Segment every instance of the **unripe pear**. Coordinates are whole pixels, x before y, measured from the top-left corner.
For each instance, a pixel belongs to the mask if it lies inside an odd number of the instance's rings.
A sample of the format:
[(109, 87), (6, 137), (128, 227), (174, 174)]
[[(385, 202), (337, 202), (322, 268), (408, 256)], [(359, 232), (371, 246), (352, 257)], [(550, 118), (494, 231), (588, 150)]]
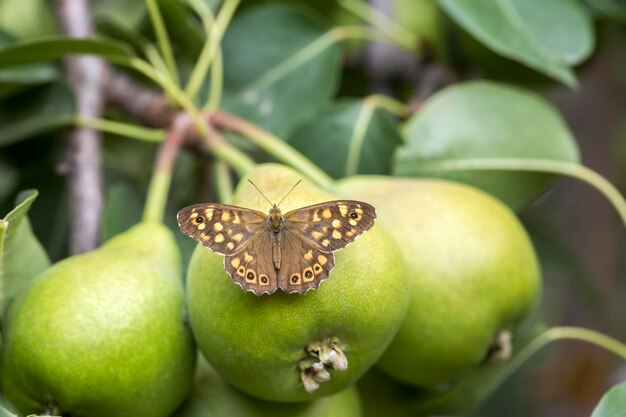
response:
[(171, 232), (160, 224), (140, 224), (117, 236), (97, 250), (61, 261), (42, 273), (21, 295), (10, 308), (4, 330), (4, 361), (0, 376), (3, 391), (9, 401), (23, 414), (39, 413), (96, 417), (169, 416), (183, 399), (191, 385), (196, 355), (190, 332), (184, 323), (184, 298), (180, 272), (179, 254)]
[(209, 366), (201, 360), (202, 364), (197, 371), (196, 381), (189, 398), (174, 416), (177, 417), (333, 417), (359, 417), (361, 413), (361, 407), (359, 397), (355, 388), (351, 387), (337, 394), (307, 402), (291, 403), (281, 403), (265, 401), (241, 392), (227, 383)]
[(366, 200), (377, 207), (380, 221), (395, 239), (407, 264), (411, 301), (406, 318), (397, 335), (379, 362), (379, 368), (399, 380), (419, 386), (429, 386), (452, 381), (483, 361), (499, 332), (512, 330), (534, 310), (541, 292), (540, 272), (533, 247), (523, 227), (508, 207), (489, 195), (472, 187), (447, 181), (380, 177), (353, 177), (340, 181), (338, 188), (342, 195)]
[[(380, 356), (394, 335), (405, 314), (408, 299), (404, 265), (399, 250), (380, 225), (376, 224), (372, 229), (335, 254), (335, 266), (320, 287), (303, 295), (279, 292), (258, 297), (242, 291), (225, 272), (223, 257), (202, 246), (197, 247), (190, 262), (187, 281), (190, 320), (199, 348), (212, 366), (232, 385), (252, 395), (271, 401), (288, 402), (303, 401), (337, 393), (352, 385)], [(248, 177), (272, 200), (278, 202), (301, 177), (290, 169), (276, 164), (258, 166)], [(281, 207), (283, 213), (309, 205), (339, 198), (323, 192), (304, 180), (284, 201)], [(244, 178), (236, 191), (233, 202), (237, 205), (267, 212), (271, 206)]]

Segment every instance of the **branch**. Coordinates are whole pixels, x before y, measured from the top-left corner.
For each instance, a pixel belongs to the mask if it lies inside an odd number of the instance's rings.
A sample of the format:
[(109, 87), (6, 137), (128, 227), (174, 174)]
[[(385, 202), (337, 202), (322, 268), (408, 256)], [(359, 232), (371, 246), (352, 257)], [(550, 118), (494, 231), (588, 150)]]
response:
[(167, 97), (163, 94), (152, 90), (110, 67), (107, 67), (104, 79), (104, 93), (106, 101), (122, 110), (124, 113), (138, 120), (144, 124), (152, 127), (163, 128), (168, 127), (173, 122), (177, 111), (170, 104)]
[(175, 163), (181, 146), (189, 134), (189, 128), (192, 123), (188, 115), (184, 113), (179, 113), (173, 121), (170, 127), (166, 138), (158, 152), (153, 174), (151, 180), (143, 216), (143, 222), (149, 222), (161, 223), (162, 224)]
[[(103, 198), (101, 164), (101, 137), (99, 132), (86, 127), (74, 127), (70, 133), (66, 166), (70, 196), (70, 223), (71, 227), (70, 250), (73, 254), (94, 250), (98, 245), (103, 205)], [(74, 92), (77, 116), (88, 119), (101, 117), (103, 106), (101, 90), (104, 65), (100, 59), (86, 56), (78, 56), (66, 59), (65, 64), (68, 78)], [(77, 38), (90, 36), (92, 31), (88, 5), (88, 0), (56, 0), (57, 17), (63, 32), (68, 36)]]

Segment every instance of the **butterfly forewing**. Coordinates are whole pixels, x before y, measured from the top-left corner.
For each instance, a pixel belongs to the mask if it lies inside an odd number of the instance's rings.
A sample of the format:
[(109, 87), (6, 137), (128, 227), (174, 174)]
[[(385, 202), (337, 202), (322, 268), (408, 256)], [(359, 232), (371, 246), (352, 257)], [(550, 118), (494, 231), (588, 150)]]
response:
[(322, 203), (294, 210), (284, 215), (288, 221), (287, 226), (289, 230), (299, 234), (317, 249), (323, 252), (331, 252), (341, 249), (353, 241), (358, 236), (372, 227), (376, 216), (374, 207), (364, 202), (349, 200), (341, 200)]
[(264, 230), (266, 215), (258, 211), (229, 205), (215, 204), (198, 204), (183, 208), (177, 215), (179, 227), (183, 232), (217, 253), (228, 255), (241, 251), (256, 234)]

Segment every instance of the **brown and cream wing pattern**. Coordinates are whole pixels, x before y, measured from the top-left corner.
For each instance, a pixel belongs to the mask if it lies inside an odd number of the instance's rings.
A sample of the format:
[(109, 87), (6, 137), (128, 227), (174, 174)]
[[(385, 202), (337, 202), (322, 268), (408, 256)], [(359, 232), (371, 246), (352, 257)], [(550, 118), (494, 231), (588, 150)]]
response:
[(322, 252), (332, 252), (340, 249), (355, 240), (355, 238), (373, 227), (376, 214), (374, 207), (364, 202), (351, 200), (338, 200), (318, 204), (291, 211), (285, 215), (287, 222), (286, 229), (298, 233), (309, 243)]
[(259, 211), (230, 205), (218, 204), (196, 204), (184, 208), (178, 212), (177, 218), (179, 227), (184, 233), (198, 241), (215, 252), (226, 255), (237, 253), (257, 234), (265, 230), (266, 215)]
[(279, 286), (278, 283), (277, 273), (272, 260), (272, 241), (273, 237), (270, 232), (264, 230), (259, 233), (255, 234), (237, 253), (228, 255), (224, 259), (224, 266), (225, 270), (231, 277), (233, 281), (237, 284), (245, 291), (250, 291), (259, 296), (263, 294), (273, 294)]
[(287, 229), (286, 228), (282, 247), (283, 257), (283, 262), (278, 273), (278, 286), (287, 293), (296, 293), (305, 294), (308, 290), (315, 289), (319, 286), (321, 282), (329, 276), (330, 272), (334, 265), (334, 254), (321, 251), (299, 235)]

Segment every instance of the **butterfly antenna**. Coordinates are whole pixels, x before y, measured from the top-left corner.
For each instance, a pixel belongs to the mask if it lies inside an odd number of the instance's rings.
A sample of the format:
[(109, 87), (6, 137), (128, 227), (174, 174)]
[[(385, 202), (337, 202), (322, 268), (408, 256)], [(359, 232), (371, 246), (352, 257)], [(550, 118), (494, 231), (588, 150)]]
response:
[(253, 187), (257, 189), (262, 196), (266, 199), (271, 206), (275, 205), (263, 194), (263, 193), (252, 181), (248, 179), (248, 181)]
[(302, 180), (300, 179), (288, 192), (280, 201), (277, 206), (278, 208), (280, 205), (285, 199), (293, 190)]

